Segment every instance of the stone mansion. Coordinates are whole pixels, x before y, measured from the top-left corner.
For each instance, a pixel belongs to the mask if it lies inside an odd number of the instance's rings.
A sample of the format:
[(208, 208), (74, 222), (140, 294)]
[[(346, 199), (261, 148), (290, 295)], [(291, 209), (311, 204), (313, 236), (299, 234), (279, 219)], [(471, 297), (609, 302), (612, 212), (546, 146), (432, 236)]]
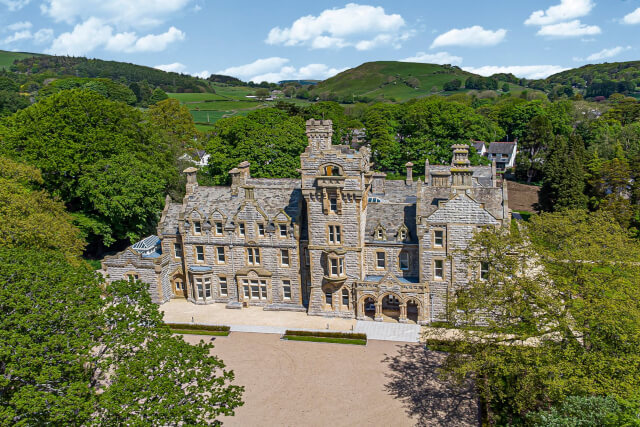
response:
[(184, 298), (196, 304), (224, 304), (231, 309), (260, 305), (266, 310), (293, 310), (315, 315), (381, 320), (385, 314), (404, 322), (426, 323), (444, 318), (448, 297), (454, 288), (465, 285), (473, 274), (482, 274), (481, 267), (468, 265), (460, 252), (480, 227), (509, 225), (510, 219), (506, 186), (496, 180), (496, 166), (470, 166), (467, 145), (454, 145), (451, 166), (425, 164), (425, 179), (413, 181), (411, 163), (407, 163), (407, 180), (386, 180), (386, 174), (371, 170), (369, 148), (363, 147), (357, 151), (344, 145), (331, 145), (332, 121), (312, 119), (306, 122), (309, 144), (301, 158), (300, 179), (251, 178), (249, 162), (243, 162), (230, 171), (231, 186), (198, 186), (195, 167), (187, 169), (186, 195), (180, 204), (167, 197), (156, 236), (150, 236), (114, 256), (105, 257), (102, 265), (109, 281), (133, 277), (149, 284), (153, 301), (161, 304), (173, 298)]

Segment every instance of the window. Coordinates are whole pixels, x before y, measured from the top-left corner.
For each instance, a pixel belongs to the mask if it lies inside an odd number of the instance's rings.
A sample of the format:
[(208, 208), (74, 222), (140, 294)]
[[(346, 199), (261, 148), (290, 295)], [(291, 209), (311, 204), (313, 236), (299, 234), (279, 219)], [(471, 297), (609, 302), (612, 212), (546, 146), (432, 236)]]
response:
[(222, 236), (223, 234), (223, 223), (220, 221), (216, 221), (215, 224), (215, 235), (218, 236)]
[(330, 264), (331, 268), (330, 275), (333, 277), (339, 277), (344, 275), (344, 258), (330, 258)]
[(182, 250), (182, 246), (183, 245), (176, 243), (174, 245), (174, 257), (177, 258), (182, 258), (183, 254)]
[(409, 253), (405, 251), (401, 251), (399, 257), (399, 268), (404, 271), (409, 270)]
[(283, 280), (283, 299), (286, 300), (290, 300), (291, 298), (291, 284), (289, 280)]
[(219, 278), (219, 290), (220, 296), (227, 296), (228, 294), (228, 286), (226, 277), (222, 276), (220, 277)]
[(247, 248), (247, 261), (249, 265), (260, 265), (260, 249), (258, 248)]
[(376, 252), (376, 268), (379, 269), (385, 269), (386, 267), (386, 256), (385, 252)]
[(338, 212), (337, 211), (337, 199), (336, 197), (332, 197), (329, 199), (330, 203), (330, 211), (334, 213)]
[(224, 264), (226, 261), (225, 252), (225, 248), (223, 247), (216, 247), (216, 259), (218, 264)]
[(368, 197), (368, 203), (380, 203), (381, 201), (381, 199), (377, 197), (373, 197), (372, 196)]
[(212, 295), (212, 285), (211, 278), (209, 277), (205, 277), (204, 279), (205, 297), (208, 299), (210, 299)]
[(244, 222), (240, 222), (238, 225), (238, 234), (240, 237), (244, 237), (245, 235), (245, 224)]
[(435, 260), (434, 263), (434, 279), (437, 280), (442, 280), (444, 276), (444, 265), (443, 260)]
[(330, 291), (326, 291), (325, 294), (325, 303), (330, 306), (332, 305), (332, 294)]
[(341, 175), (339, 167), (330, 165), (329, 165), (324, 168), (324, 175), (327, 176), (339, 176)]
[(376, 239), (381, 240), (385, 239), (384, 238), (384, 229), (381, 227), (376, 230)]
[(201, 226), (201, 222), (199, 221), (194, 221), (194, 234), (198, 235), (201, 234), (201, 230), (202, 230)]
[(287, 236), (287, 225), (285, 224), (279, 224), (279, 236), (282, 238), (286, 238)]
[(480, 274), (481, 280), (488, 280), (489, 276), (489, 263), (487, 262), (481, 262), (480, 265)]
[(267, 287), (266, 280), (262, 279), (243, 279), (244, 296), (253, 300), (267, 300)]
[(280, 262), (282, 266), (286, 266), (288, 267), (290, 262), (289, 251), (288, 249), (282, 249), (280, 252)]
[(442, 230), (434, 230), (434, 247), (443, 247), (444, 245), (444, 231)]
[(338, 225), (330, 225), (328, 226), (329, 234), (329, 244), (341, 244), (341, 227)]
[(129, 281), (134, 281), (139, 279), (139, 275), (136, 273), (130, 273), (126, 275), (126, 276)]
[(258, 236), (260, 237), (264, 237), (265, 235), (265, 226), (263, 223), (259, 223), (257, 224)]
[(342, 290), (342, 304), (343, 306), (348, 308), (349, 306), (349, 293), (348, 289), (344, 288)]
[(197, 291), (197, 297), (198, 299), (202, 299), (204, 298), (203, 279), (204, 278), (199, 277), (197, 278), (195, 278), (196, 287)]
[(401, 229), (398, 234), (399, 240), (403, 241), (407, 239), (407, 232), (405, 229)]
[(174, 285), (176, 292), (183, 292), (184, 290), (184, 284), (182, 280), (183, 279), (175, 279), (174, 281)]
[(205, 261), (204, 248), (203, 246), (197, 246), (195, 247), (196, 251), (196, 261), (199, 262), (203, 262)]

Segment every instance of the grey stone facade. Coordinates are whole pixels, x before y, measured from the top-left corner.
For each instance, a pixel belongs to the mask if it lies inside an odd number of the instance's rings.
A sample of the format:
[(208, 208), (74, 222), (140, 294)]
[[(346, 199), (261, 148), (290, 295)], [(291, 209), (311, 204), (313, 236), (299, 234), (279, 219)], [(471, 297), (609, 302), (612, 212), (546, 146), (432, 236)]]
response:
[(228, 309), (256, 305), (268, 310), (300, 310), (313, 315), (382, 320), (385, 314), (403, 322), (427, 323), (444, 318), (448, 298), (454, 288), (467, 284), (471, 268), (456, 251), (465, 247), (478, 228), (488, 226), (506, 226), (510, 220), (506, 187), (497, 183), (495, 166), (469, 166), (467, 145), (455, 145), (452, 166), (426, 166), (425, 181), (412, 180), (412, 163), (407, 163), (407, 179), (403, 181), (385, 180), (385, 174), (371, 171), (369, 148), (355, 150), (343, 145), (331, 145), (332, 123), (327, 120), (308, 120), (307, 127), (309, 145), (301, 157), (301, 179), (259, 179), (251, 177), (247, 161), (230, 171), (232, 182), (230, 187), (202, 187), (198, 185), (195, 168), (187, 169), (186, 194), (181, 204), (167, 199), (158, 228), (158, 246), (155, 250), (130, 248), (102, 262), (109, 280), (118, 280), (133, 275), (150, 284), (153, 301), (162, 303), (174, 298), (185, 298), (196, 304), (224, 303)]

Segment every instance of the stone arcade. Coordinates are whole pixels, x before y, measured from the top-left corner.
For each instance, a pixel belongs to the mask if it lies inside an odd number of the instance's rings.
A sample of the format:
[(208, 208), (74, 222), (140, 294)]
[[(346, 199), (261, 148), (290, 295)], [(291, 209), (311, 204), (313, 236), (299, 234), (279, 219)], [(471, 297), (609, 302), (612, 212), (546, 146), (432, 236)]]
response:
[(413, 181), (411, 163), (407, 163), (407, 180), (386, 180), (386, 174), (371, 171), (369, 148), (363, 147), (356, 151), (345, 145), (331, 145), (332, 121), (311, 119), (307, 123), (308, 146), (301, 156), (301, 179), (274, 179), (252, 178), (248, 161), (230, 171), (231, 186), (204, 187), (198, 185), (195, 168), (187, 169), (186, 195), (181, 203), (173, 203), (168, 196), (158, 228), (158, 237), (151, 236), (102, 262), (109, 281), (135, 277), (149, 284), (153, 300), (161, 304), (173, 298), (185, 298), (196, 304), (223, 303), (229, 309), (258, 304), (266, 310), (293, 310), (315, 315), (380, 320), (386, 315), (405, 322), (426, 323), (444, 318), (448, 296), (452, 290), (467, 283), (472, 274), (479, 274), (480, 266), (468, 265), (457, 250), (465, 247), (478, 229), (487, 226), (506, 226), (510, 221), (506, 185), (497, 183), (495, 166), (470, 166), (467, 145), (454, 145), (452, 166), (425, 165), (425, 180)]

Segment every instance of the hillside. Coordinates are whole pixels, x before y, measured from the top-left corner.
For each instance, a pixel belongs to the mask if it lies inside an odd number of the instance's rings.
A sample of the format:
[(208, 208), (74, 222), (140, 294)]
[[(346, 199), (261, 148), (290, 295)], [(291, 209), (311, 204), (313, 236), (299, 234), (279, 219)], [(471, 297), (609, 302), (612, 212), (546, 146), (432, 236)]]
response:
[(14, 61), (32, 57), (37, 55), (37, 54), (22, 52), (15, 52), (0, 50), (0, 69), (4, 69), (9, 70)]

